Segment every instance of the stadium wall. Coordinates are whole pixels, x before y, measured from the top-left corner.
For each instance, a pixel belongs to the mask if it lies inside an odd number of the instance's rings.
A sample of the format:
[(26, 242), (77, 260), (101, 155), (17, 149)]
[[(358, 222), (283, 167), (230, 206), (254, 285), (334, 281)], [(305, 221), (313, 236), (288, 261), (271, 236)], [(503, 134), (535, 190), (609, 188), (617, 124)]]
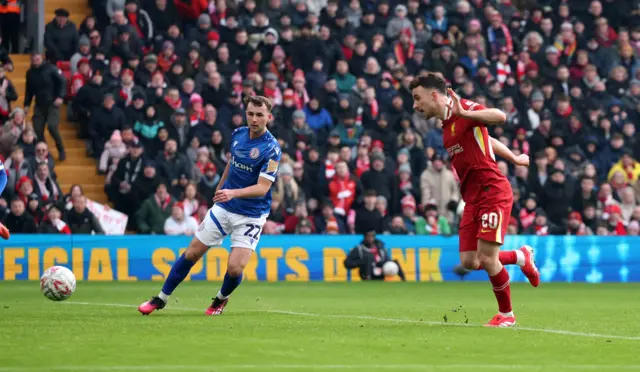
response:
[[(0, 280), (38, 280), (43, 270), (56, 264), (71, 268), (79, 280), (100, 281), (133, 281), (144, 280), (163, 281), (176, 257), (188, 246), (190, 238), (165, 236), (121, 236), (35, 235), (14, 235), (0, 250)], [(640, 282), (640, 237), (510, 236), (504, 249), (515, 249), (526, 243), (537, 248), (536, 258), (544, 282)], [(265, 236), (261, 238), (260, 247), (245, 271), (245, 278), (249, 280), (272, 281), (360, 281), (357, 273), (347, 272), (342, 263), (349, 250), (360, 242), (360, 236)], [(457, 237), (380, 236), (395, 259), (399, 260), (410, 281), (460, 281), (459, 277), (451, 271), (459, 262)], [(223, 279), (229, 246), (212, 248), (193, 269), (189, 280), (202, 280), (219, 281)], [(517, 266), (509, 266), (512, 281), (526, 281)], [(487, 280), (484, 272), (473, 272), (464, 280)]]

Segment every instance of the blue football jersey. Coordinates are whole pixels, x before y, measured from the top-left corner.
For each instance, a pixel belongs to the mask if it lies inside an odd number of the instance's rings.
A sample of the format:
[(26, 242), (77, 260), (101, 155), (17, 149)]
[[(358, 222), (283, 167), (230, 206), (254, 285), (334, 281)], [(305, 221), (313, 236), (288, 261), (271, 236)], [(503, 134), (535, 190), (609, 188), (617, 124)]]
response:
[[(281, 156), (281, 149), (275, 137), (268, 131), (257, 139), (250, 139), (248, 127), (240, 127), (233, 132), (231, 138), (231, 155), (229, 171), (222, 189), (239, 189), (257, 185), (259, 176), (275, 182)], [(237, 198), (218, 205), (227, 211), (249, 217), (258, 218), (270, 213), (272, 197), (271, 189), (262, 198)]]

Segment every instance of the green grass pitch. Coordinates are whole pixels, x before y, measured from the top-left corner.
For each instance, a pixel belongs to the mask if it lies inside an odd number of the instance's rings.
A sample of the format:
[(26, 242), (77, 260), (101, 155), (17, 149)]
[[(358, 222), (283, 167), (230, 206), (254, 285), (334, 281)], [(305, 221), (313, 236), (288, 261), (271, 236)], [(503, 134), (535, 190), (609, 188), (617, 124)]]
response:
[(185, 282), (175, 293), (166, 309), (147, 317), (139, 315), (135, 306), (159, 291), (161, 282), (115, 283), (79, 283), (76, 293), (66, 302), (52, 302), (42, 297), (37, 282), (0, 282), (0, 372), (71, 371), (329, 371), (589, 371), (609, 371), (640, 370), (640, 286), (632, 284), (543, 284), (538, 289), (521, 283), (511, 286), (518, 327), (511, 329), (489, 329), (479, 326), (495, 315), (496, 305), (489, 283), (265, 283), (245, 282), (234, 294), (223, 316), (206, 317), (202, 314), (220, 285), (212, 282)]

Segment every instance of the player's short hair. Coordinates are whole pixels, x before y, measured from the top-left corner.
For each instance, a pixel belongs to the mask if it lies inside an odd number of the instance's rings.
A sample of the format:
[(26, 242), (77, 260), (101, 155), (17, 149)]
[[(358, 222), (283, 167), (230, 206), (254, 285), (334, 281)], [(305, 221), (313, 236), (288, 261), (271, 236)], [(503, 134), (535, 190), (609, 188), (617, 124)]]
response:
[(248, 95), (244, 97), (243, 102), (246, 108), (250, 104), (255, 105), (253, 106), (259, 107), (266, 106), (266, 107), (269, 113), (272, 109), (272, 104), (271, 100), (266, 97), (262, 96), (250, 96)]
[(409, 89), (412, 90), (418, 87), (422, 87), (426, 89), (434, 89), (446, 95), (447, 85), (446, 81), (437, 75), (428, 71), (427, 73), (419, 76), (414, 79), (409, 85)]

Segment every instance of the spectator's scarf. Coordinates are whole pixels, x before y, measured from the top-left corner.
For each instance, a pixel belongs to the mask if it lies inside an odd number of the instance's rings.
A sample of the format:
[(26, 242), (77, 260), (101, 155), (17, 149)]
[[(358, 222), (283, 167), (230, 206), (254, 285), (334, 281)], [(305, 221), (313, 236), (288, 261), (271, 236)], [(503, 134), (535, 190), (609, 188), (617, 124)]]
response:
[(370, 161), (368, 157), (363, 159), (363, 158), (358, 157), (356, 160), (356, 168), (355, 173), (358, 178), (360, 178), (362, 174), (370, 169)]
[(397, 62), (402, 65), (405, 65), (407, 61), (413, 58), (414, 52), (415, 47), (413, 43), (409, 42), (407, 46), (404, 46), (399, 42), (394, 45), (394, 52)]
[(328, 159), (326, 160), (325, 161), (325, 176), (327, 180), (329, 180), (333, 178), (335, 174), (336, 173), (334, 164)]
[(71, 234), (71, 231), (69, 227), (65, 222), (60, 219), (59, 219), (55, 221), (51, 221), (51, 223), (60, 233), (67, 234)]
[(168, 195), (163, 199), (161, 200), (157, 194), (153, 196), (155, 200), (157, 205), (164, 211), (169, 205), (171, 201), (171, 197), (172, 196)]
[(277, 86), (275, 89), (267, 88), (269, 87), (264, 87), (263, 92), (264, 96), (268, 98), (272, 99), (272, 101), (275, 106), (279, 106), (282, 105), (283, 101), (283, 96), (281, 91)]
[(134, 84), (132, 84), (128, 86), (122, 85), (119, 94), (120, 98), (125, 102), (125, 106), (129, 106), (131, 103), (133, 96), (133, 90)]
[(577, 49), (577, 39), (574, 39), (574, 41), (570, 43), (568, 41), (564, 40), (560, 41), (560, 40), (556, 41), (554, 44), (557, 50), (561, 51), (561, 54), (567, 57), (567, 62), (570, 62)]
[(53, 200), (58, 200), (59, 192), (57, 188), (50, 177), (48, 177), (44, 180), (39, 179), (38, 177), (34, 177), (34, 178), (42, 196), (42, 201), (47, 202), (50, 198)]
[[(510, 54), (513, 50), (513, 41), (508, 27), (503, 23), (501, 23), (500, 27), (502, 31), (505, 38), (506, 48)], [(496, 43), (496, 36), (493, 27), (488, 27), (488, 42), (492, 45), (492, 53), (497, 54), (499, 47)]]
[(302, 110), (305, 106), (310, 100), (310, 98), (305, 87), (300, 91), (295, 91), (295, 95), (294, 100), (295, 100), (297, 109)]
[(520, 151), (524, 154), (529, 154), (530, 148), (528, 141), (524, 140), (522, 141), (517, 138), (513, 140), (512, 144), (512, 148), (515, 149), (520, 149)]
[(166, 96), (164, 100), (172, 109), (176, 110), (181, 107), (182, 107), (182, 100), (179, 98), (175, 100), (171, 99), (170, 97)]
[(184, 210), (185, 215), (188, 216), (197, 217), (197, 213), (200, 204), (199, 201), (195, 198), (191, 200), (185, 198), (182, 202), (184, 206), (183, 208)]
[(126, 13), (129, 23), (135, 27), (136, 31), (137, 34), (140, 39), (145, 39), (143, 32), (138, 23), (138, 16), (137, 12), (128, 12)]
[(496, 65), (496, 77), (499, 82), (500, 82), (501, 86), (503, 86), (507, 79), (512, 73), (511, 68), (509, 64), (504, 64), (497, 60)]
[(535, 234), (538, 236), (545, 236), (549, 234), (548, 228), (549, 227), (545, 225), (545, 226), (536, 225), (535, 228)]
[(529, 210), (526, 208), (522, 208), (520, 211), (519, 215), (519, 219), (523, 229), (527, 229), (528, 228), (533, 224), (536, 217), (536, 213), (534, 208), (534, 210)]
[(74, 97), (83, 86), (90, 80), (91, 76), (91, 74), (87, 75), (84, 75), (78, 72), (76, 72), (71, 78), (69, 86), (68, 94), (72, 97)]
[(205, 114), (204, 110), (196, 111), (197, 110), (192, 110), (192, 112), (190, 116), (190, 124), (192, 127), (196, 125), (201, 121), (205, 120)]

